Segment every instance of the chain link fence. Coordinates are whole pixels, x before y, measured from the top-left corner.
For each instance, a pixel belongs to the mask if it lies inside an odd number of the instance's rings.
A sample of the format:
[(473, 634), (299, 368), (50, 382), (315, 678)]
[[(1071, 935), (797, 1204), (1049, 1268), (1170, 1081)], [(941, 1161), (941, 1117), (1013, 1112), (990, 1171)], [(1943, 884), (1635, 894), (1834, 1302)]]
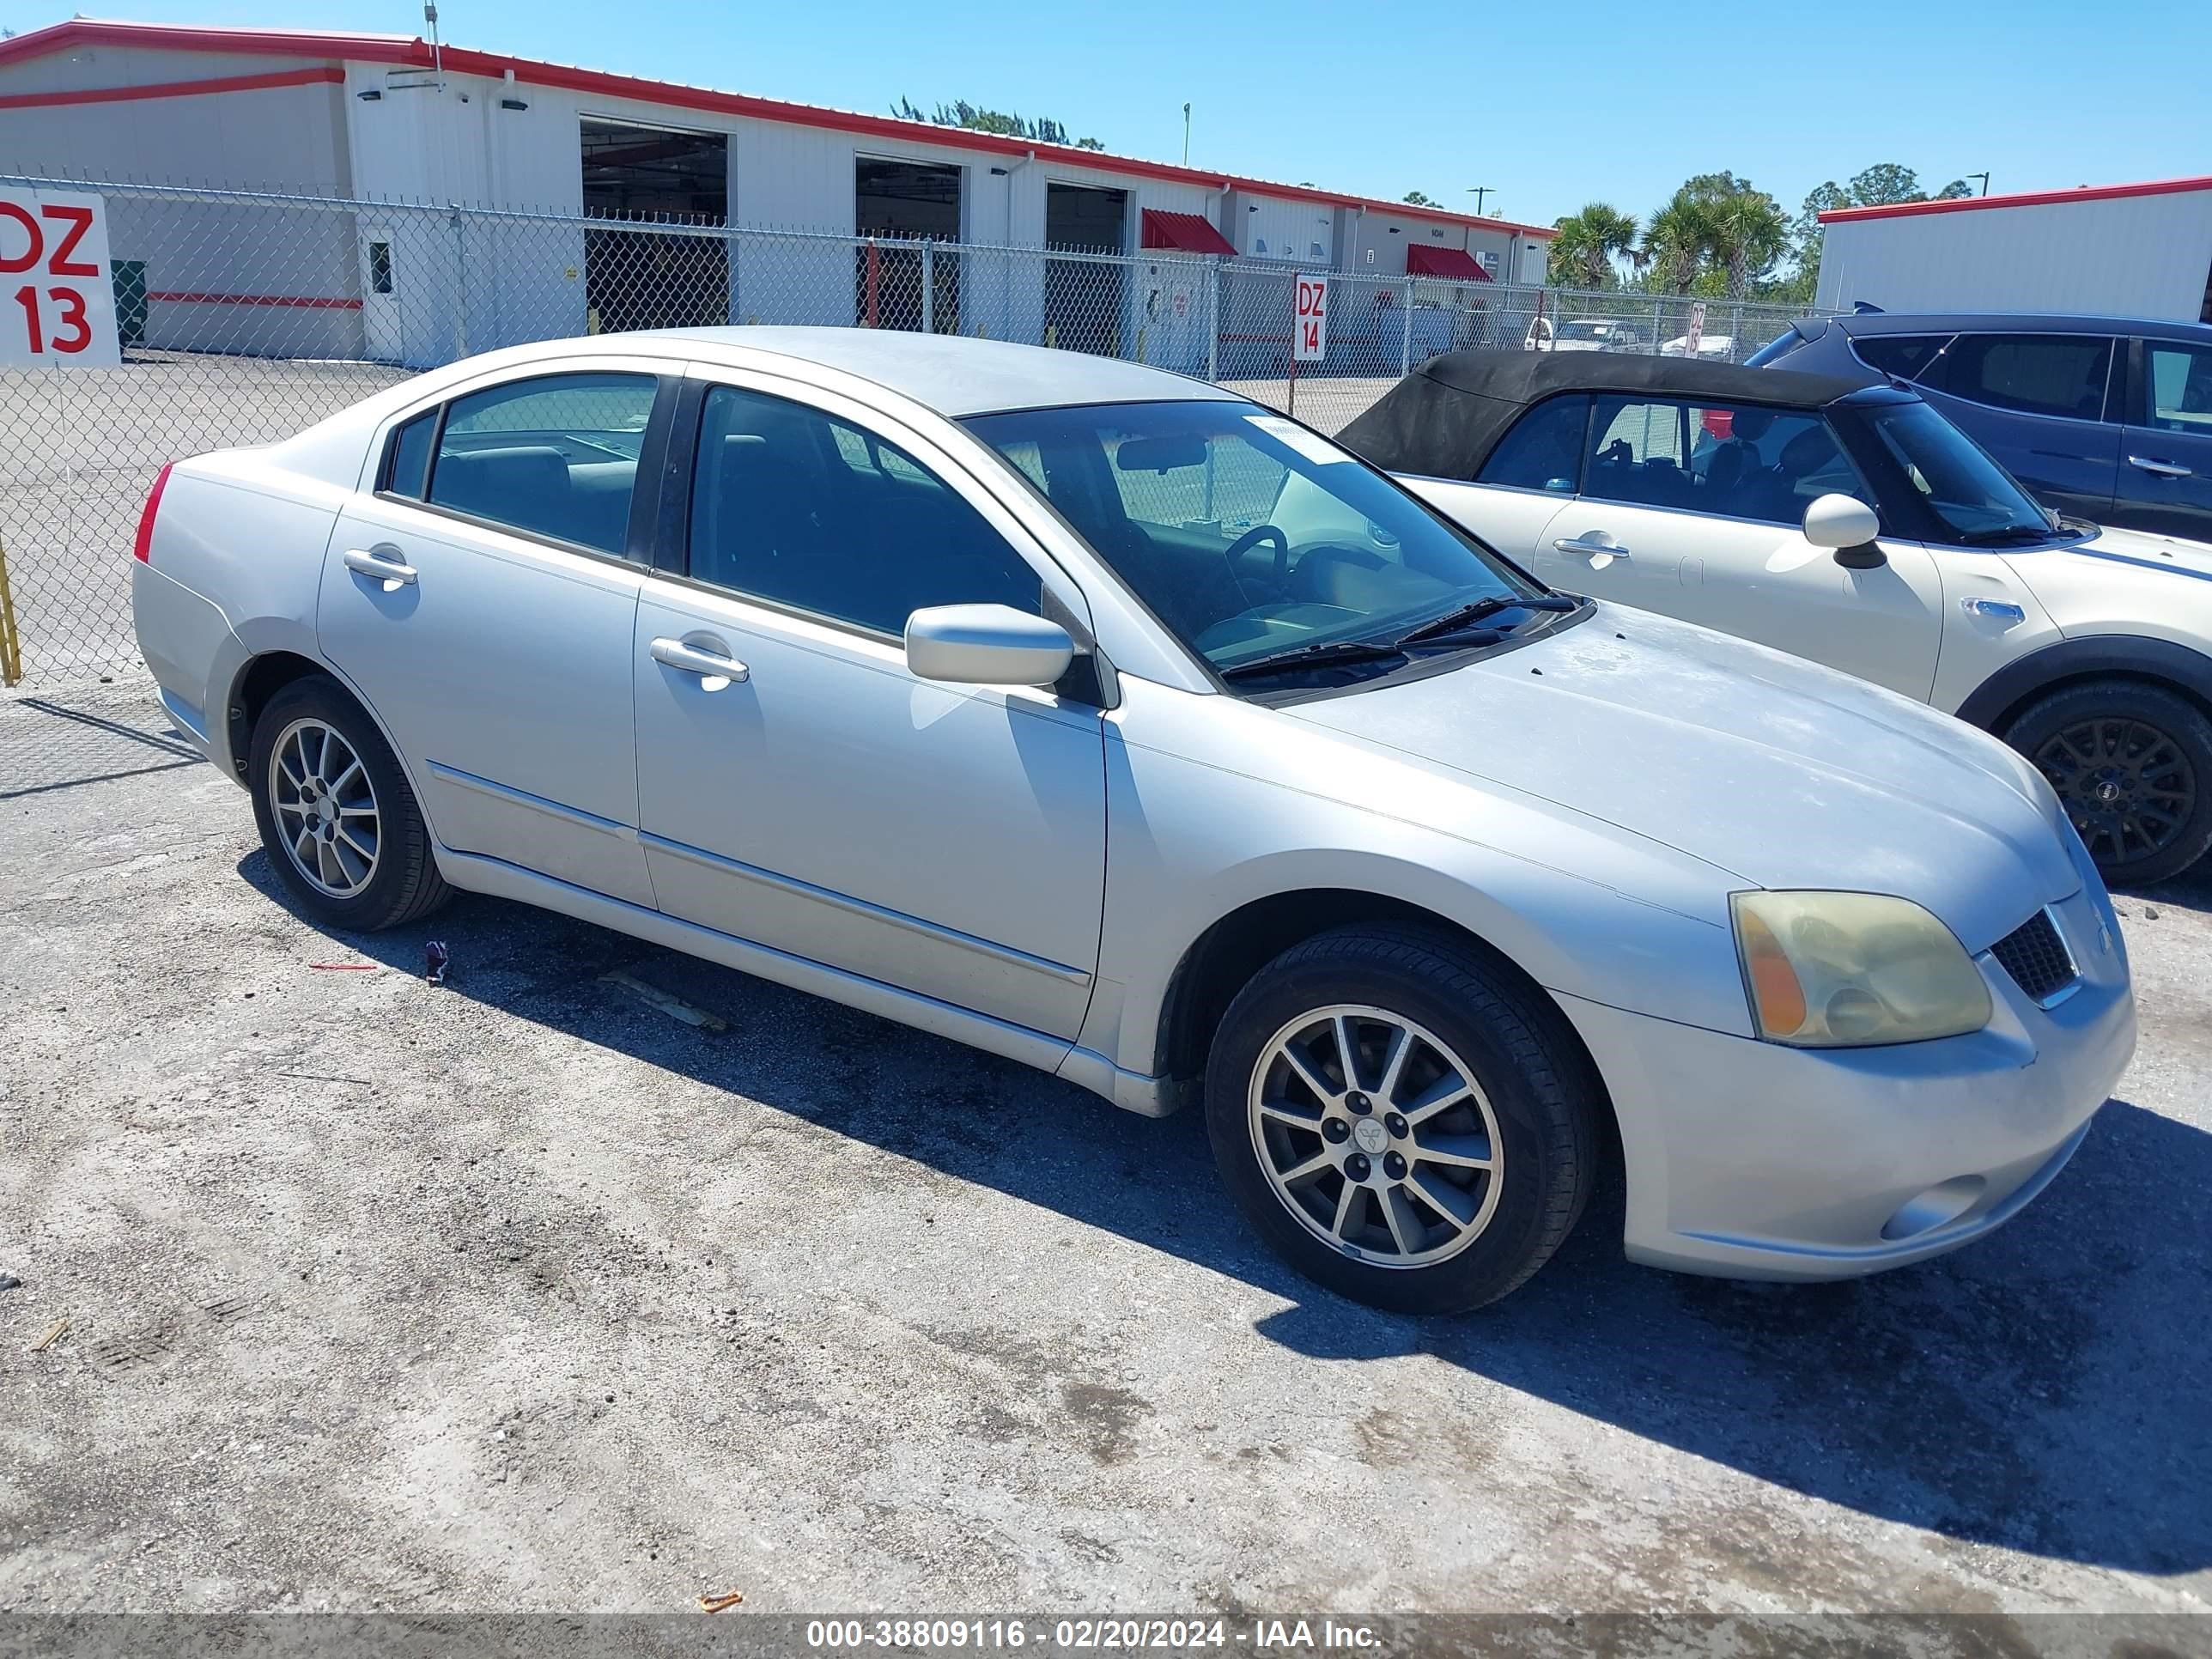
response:
[[(1349, 422), (1410, 368), (1446, 350), (1472, 347), (1679, 350), (1691, 327), (1688, 300), (1333, 273), (1325, 361), (1291, 369), (1291, 285), (1299, 267), (1285, 263), (905, 241), (847, 235), (0, 176), (0, 185), (96, 192), (104, 198), (123, 363), (118, 369), (0, 368), (0, 544), (24, 677), (38, 683), (104, 677), (134, 661), (126, 564), (142, 504), (161, 464), (213, 449), (275, 441), (422, 369), (502, 345), (617, 331), (731, 324), (867, 326), (1008, 340), (1109, 356), (1218, 381), (1329, 433)], [(1713, 302), (1704, 313), (1704, 355), (1742, 360), (1802, 313), (1792, 307)]]

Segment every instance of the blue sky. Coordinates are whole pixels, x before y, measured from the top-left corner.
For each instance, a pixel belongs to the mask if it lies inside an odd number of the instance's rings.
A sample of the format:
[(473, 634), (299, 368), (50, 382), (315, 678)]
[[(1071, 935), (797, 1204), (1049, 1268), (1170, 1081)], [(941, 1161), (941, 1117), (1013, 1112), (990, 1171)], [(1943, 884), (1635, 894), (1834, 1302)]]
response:
[[(1247, 0), (1115, 0), (1115, 4), (969, 4), (961, 0), (793, 0), (718, 7), (582, 0), (443, 0), (441, 27), (450, 43), (879, 112), (902, 94), (923, 106), (955, 98), (1051, 117), (1125, 155), (1180, 160), (1182, 102), (1192, 101), (1194, 165), (1393, 198), (1413, 188), (1472, 210), (1471, 185), (1494, 186), (1486, 210), (1541, 224), (1595, 198), (1643, 216), (1689, 173), (1727, 168), (1770, 191), (1793, 213), (1812, 186), (1886, 160), (1915, 167), (1926, 189), (1988, 168), (1997, 192), (2212, 173), (2211, 0), (2121, 3), (1848, 0), (1796, 21), (1788, 8), (1615, 4), (1474, 6), (1463, 0), (1253, 3)], [(91, 15), (420, 32), (420, 4), (403, 0), (81, 0)], [(0, 22), (23, 31), (67, 14), (0, 3)]]

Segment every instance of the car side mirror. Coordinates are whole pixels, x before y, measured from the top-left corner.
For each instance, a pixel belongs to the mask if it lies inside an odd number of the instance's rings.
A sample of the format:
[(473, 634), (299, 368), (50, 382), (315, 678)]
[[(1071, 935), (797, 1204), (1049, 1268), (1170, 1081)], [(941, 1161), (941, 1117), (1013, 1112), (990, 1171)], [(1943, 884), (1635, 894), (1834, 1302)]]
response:
[(1832, 492), (1816, 498), (1806, 508), (1802, 532), (1813, 545), (1832, 550), (1838, 563), (1850, 568), (1873, 568), (1886, 562), (1886, 557), (1874, 544), (1879, 533), (1879, 520), (1874, 510), (1850, 495)]
[(1060, 624), (1001, 604), (975, 604), (927, 607), (910, 613), (904, 634), (905, 659), (909, 671), (919, 678), (955, 685), (1050, 686), (1066, 675), (1074, 658), (1074, 639)]

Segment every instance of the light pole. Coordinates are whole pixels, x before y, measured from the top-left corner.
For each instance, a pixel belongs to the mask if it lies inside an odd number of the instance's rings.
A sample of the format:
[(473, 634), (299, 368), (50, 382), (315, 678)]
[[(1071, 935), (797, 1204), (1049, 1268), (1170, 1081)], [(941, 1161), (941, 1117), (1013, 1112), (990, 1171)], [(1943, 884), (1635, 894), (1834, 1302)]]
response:
[(1187, 100), (1182, 106), (1184, 126), (1182, 162), (1185, 167), (1188, 166), (1191, 112), (1192, 105)]
[(1478, 198), (1475, 210), (1478, 216), (1483, 213), (1485, 200), (1489, 194), (1497, 193), (1495, 187), (1483, 186), (1468, 187), (1468, 193), (1475, 194)]
[(1985, 171), (1978, 173), (1964, 175), (1966, 179), (1979, 179), (1982, 185), (1981, 195), (1986, 197), (1989, 193), (1990, 175), (1989, 172)]

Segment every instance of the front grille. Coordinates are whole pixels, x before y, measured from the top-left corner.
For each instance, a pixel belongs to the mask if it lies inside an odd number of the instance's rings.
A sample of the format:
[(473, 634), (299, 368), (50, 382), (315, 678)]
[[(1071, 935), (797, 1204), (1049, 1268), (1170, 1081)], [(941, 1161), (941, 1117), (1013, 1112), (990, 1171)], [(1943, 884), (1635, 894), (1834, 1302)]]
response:
[(2039, 910), (2027, 921), (1992, 947), (1992, 954), (2028, 997), (2039, 1004), (2045, 1002), (2078, 978), (2078, 971), (2048, 911)]

